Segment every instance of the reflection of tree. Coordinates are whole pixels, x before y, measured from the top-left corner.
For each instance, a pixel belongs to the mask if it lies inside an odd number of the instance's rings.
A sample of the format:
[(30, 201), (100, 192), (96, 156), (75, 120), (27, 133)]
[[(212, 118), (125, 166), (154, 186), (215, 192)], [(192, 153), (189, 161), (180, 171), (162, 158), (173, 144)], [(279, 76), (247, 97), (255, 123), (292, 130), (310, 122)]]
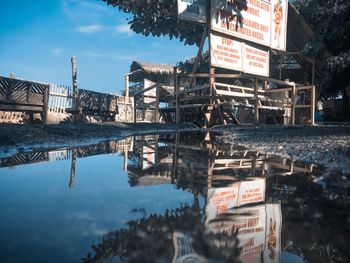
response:
[[(214, 241), (218, 241), (218, 237), (204, 232), (204, 226), (201, 222), (201, 217), (197, 200), (193, 206), (184, 205), (172, 211), (166, 211), (164, 215), (153, 214), (135, 221), (129, 221), (126, 228), (111, 232), (105, 236), (100, 244), (91, 246), (94, 254), (89, 253), (82, 261), (86, 263), (107, 261), (117, 257), (121, 260), (127, 262), (171, 262), (174, 255), (174, 249), (173, 236), (175, 231), (179, 231), (188, 235), (192, 238), (194, 251), (199, 254), (209, 257), (225, 260), (229, 259), (232, 263), (238, 254), (236, 236), (225, 237), (227, 242), (230, 246), (223, 250), (215, 248)], [(221, 241), (225, 238), (221, 236)]]

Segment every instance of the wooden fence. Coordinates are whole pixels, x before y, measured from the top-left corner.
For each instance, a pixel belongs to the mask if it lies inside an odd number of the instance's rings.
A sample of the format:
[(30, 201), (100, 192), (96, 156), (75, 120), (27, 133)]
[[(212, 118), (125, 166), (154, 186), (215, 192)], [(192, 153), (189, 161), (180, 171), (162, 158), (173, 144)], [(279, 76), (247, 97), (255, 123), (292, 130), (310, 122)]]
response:
[(67, 108), (71, 108), (72, 106), (72, 91), (71, 87), (54, 84), (51, 83), (50, 86), (49, 100), (49, 104), (48, 108), (50, 112), (57, 113), (65, 113)]
[(49, 85), (40, 83), (38, 82), (26, 81), (12, 78), (0, 77), (0, 110), (2, 111), (25, 112), (29, 112), (31, 117), (33, 113), (41, 113), (44, 123), (46, 120), (46, 114), (48, 109), (49, 89)]

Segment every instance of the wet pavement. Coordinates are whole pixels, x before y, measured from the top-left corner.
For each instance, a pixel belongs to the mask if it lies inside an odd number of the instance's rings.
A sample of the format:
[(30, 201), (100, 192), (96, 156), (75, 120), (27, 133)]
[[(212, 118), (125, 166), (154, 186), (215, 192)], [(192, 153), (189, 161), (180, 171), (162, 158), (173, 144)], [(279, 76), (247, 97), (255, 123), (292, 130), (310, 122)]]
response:
[(0, 158), (0, 205), (1, 213), (0, 236), (0, 262), (256, 262), (350, 262), (350, 245), (348, 241), (350, 234), (350, 176), (339, 173), (324, 173), (324, 168), (313, 164), (262, 153), (255, 150), (219, 142), (214, 134), (204, 133), (173, 133), (158, 135), (134, 136), (118, 141), (108, 141), (98, 144), (84, 146), (27, 151), (10, 157)]

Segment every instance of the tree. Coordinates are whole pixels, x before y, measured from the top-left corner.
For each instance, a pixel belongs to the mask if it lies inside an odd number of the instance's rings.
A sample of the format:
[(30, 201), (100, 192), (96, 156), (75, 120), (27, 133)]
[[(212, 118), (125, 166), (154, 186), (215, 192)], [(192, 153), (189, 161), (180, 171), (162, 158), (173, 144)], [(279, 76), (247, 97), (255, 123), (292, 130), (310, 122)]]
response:
[(304, 48), (304, 52), (310, 57), (317, 58), (324, 61), (325, 67), (318, 77), (318, 83), (322, 88), (322, 94), (326, 97), (335, 94), (340, 91), (347, 101), (348, 99), (344, 88), (349, 85), (350, 67), (350, 1), (346, 0), (298, 0), (293, 3), (311, 27), (315, 33), (315, 40)]
[(177, 38), (187, 44), (191, 45), (195, 44), (199, 46), (202, 33), (203, 35), (204, 25), (197, 24), (177, 19), (177, 0), (141, 0), (137, 1), (133, 0), (101, 0), (126, 13), (130, 13), (131, 17), (129, 21), (130, 27), (134, 32), (142, 34), (146, 36), (151, 35), (155, 36), (168, 35), (170, 39)]

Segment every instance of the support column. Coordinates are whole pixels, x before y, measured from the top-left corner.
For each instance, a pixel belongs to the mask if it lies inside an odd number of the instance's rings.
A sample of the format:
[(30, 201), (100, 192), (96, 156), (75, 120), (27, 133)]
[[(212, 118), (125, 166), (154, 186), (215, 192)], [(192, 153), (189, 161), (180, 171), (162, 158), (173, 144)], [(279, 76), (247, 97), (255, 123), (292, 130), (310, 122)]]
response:
[(136, 110), (136, 95), (134, 95), (134, 101), (133, 99), (134, 102), (134, 106), (133, 104), (134, 110), (133, 108), (134, 111), (134, 115), (133, 113), (134, 117), (134, 123), (138, 122), (137, 121), (136, 116), (137, 118), (136, 113), (137, 113)]
[(180, 109), (180, 93), (178, 81), (177, 68), (178, 67), (174, 67), (173, 69), (174, 81), (174, 90), (176, 102), (176, 113), (175, 111), (176, 116), (175, 117), (176, 123), (180, 123), (181, 114)]
[(129, 75), (125, 75), (125, 95), (124, 99), (125, 115), (125, 122), (128, 122), (128, 113), (129, 97)]
[(254, 78), (254, 96), (255, 100), (254, 107), (254, 121), (255, 125), (259, 125), (259, 105), (258, 88), (258, 79), (256, 78)]
[(159, 99), (160, 93), (160, 86), (158, 85), (154, 88), (156, 88), (156, 103), (155, 107), (156, 105), (155, 110), (155, 122), (158, 123), (159, 121), (159, 105), (160, 101), (159, 103), (160, 97)]
[(292, 88), (292, 93), (291, 97), (292, 101), (291, 106), (291, 125), (295, 125), (295, 117), (296, 95), (296, 86), (294, 82)]
[(311, 93), (311, 125), (314, 125), (315, 123), (315, 111), (316, 101), (315, 86), (312, 86)]

